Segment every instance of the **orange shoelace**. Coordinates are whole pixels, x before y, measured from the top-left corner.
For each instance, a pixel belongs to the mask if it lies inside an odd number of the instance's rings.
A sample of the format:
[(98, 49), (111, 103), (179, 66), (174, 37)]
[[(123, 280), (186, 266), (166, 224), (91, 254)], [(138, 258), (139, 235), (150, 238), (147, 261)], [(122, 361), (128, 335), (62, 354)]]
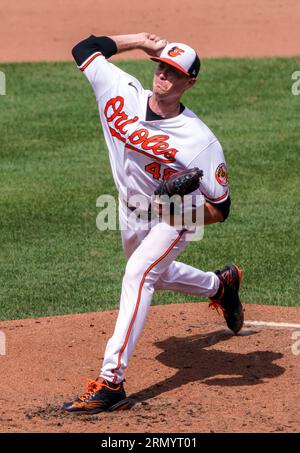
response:
[(225, 310), (224, 309), (221, 304), (221, 300), (224, 293), (224, 286), (222, 282), (220, 284), (222, 285), (221, 294), (218, 299), (214, 300), (215, 299), (210, 299), (209, 308), (210, 308), (217, 311), (217, 312), (220, 316), (220, 314), (219, 310), (221, 310), (223, 314)]
[(209, 308), (210, 308), (217, 311), (218, 314), (220, 315), (219, 309), (220, 311), (221, 309), (222, 313), (224, 313), (224, 309), (221, 305), (221, 301), (219, 300), (215, 301), (211, 300), (211, 302), (209, 304)]
[(88, 380), (86, 385), (87, 387), (87, 391), (77, 399), (83, 401), (92, 395), (96, 392), (100, 390), (104, 387), (106, 387), (110, 389), (111, 390), (116, 390), (116, 391), (120, 389), (120, 385), (116, 388), (111, 388), (108, 384), (108, 382), (104, 380), (105, 381), (100, 382), (95, 380)]
[(83, 401), (89, 397), (97, 391), (101, 389), (104, 385), (104, 384), (94, 380), (88, 380), (87, 383), (87, 390), (84, 394), (79, 397), (79, 400)]

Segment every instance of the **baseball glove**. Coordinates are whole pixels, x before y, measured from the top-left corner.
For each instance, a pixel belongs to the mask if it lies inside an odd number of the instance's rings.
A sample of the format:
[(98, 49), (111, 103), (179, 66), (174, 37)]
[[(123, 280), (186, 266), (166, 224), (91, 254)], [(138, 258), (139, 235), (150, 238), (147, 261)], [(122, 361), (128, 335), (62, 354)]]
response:
[(174, 195), (184, 196), (198, 189), (200, 184), (200, 180), (203, 175), (203, 171), (196, 167), (194, 168), (185, 170), (177, 172), (166, 180), (162, 182), (155, 191), (154, 194), (159, 196), (164, 195), (168, 195), (170, 198)]

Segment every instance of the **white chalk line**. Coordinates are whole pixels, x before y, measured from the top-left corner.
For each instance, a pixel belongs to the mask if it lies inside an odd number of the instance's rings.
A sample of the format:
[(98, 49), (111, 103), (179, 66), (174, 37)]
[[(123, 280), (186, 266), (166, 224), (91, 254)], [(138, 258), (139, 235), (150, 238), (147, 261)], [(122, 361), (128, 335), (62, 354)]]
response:
[(295, 323), (275, 322), (249, 320), (244, 322), (245, 326), (270, 327), (277, 328), (296, 329), (300, 329), (300, 322), (299, 324)]

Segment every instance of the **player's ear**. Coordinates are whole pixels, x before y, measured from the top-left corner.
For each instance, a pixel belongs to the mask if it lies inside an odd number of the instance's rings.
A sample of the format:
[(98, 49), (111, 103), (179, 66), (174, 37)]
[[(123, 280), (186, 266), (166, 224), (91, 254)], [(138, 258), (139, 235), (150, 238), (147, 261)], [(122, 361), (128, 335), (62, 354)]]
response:
[(196, 83), (197, 79), (195, 78), (189, 78), (189, 82), (188, 80), (189, 84), (189, 88), (191, 88)]
[(197, 80), (196, 78), (189, 78), (191, 77), (187, 78), (187, 82), (185, 90), (187, 90), (193, 87)]

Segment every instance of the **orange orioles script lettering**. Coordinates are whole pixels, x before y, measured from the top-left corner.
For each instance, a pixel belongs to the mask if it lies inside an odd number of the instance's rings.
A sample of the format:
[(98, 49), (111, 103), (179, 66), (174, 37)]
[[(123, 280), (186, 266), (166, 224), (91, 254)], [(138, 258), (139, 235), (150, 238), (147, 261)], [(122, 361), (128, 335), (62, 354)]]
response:
[(179, 49), (181, 48), (174, 46), (176, 47), (171, 48), (168, 53), (169, 56), (174, 57), (181, 55), (181, 54), (185, 52), (184, 51), (183, 49)]
[(137, 122), (139, 118), (136, 116), (130, 119), (123, 109), (124, 107), (124, 97), (118, 96), (114, 98), (111, 98), (106, 104), (104, 110), (104, 114), (108, 123), (112, 123), (115, 128), (110, 128), (111, 134), (128, 145), (127, 140), (133, 146), (128, 146), (131, 148), (138, 146), (138, 149), (134, 148), (136, 150), (152, 151), (155, 156), (163, 155), (165, 159), (164, 162), (169, 163), (175, 162), (175, 156), (178, 151), (174, 148), (170, 148), (168, 142), (169, 136), (164, 134), (151, 135), (147, 129), (143, 128), (138, 129), (128, 136), (126, 141), (125, 135), (128, 133), (126, 126)]

